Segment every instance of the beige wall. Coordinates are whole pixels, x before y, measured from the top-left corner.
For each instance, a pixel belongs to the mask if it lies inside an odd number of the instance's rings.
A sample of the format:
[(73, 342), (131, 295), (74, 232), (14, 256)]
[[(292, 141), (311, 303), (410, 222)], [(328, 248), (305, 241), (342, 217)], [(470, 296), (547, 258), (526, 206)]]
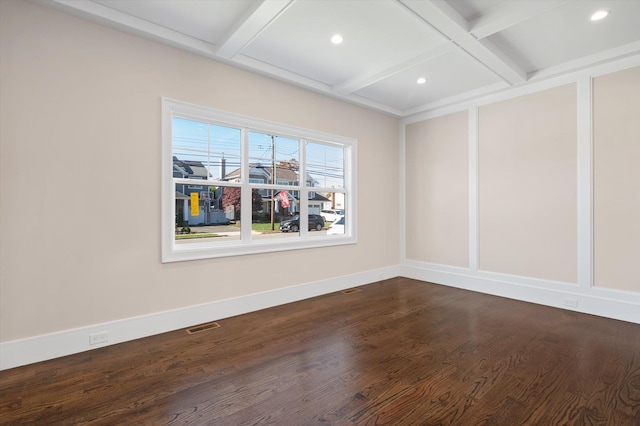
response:
[(479, 266), (481, 270), (575, 283), (577, 279), (577, 123), (576, 85), (571, 84), (479, 107)]
[[(575, 283), (577, 279), (577, 120), (576, 84), (571, 84), (481, 106), (478, 110), (478, 261), (480, 270), (543, 279)], [(468, 163), (469, 121), (468, 113), (464, 111), (406, 125), (406, 259), (455, 266), (469, 267), (469, 235), (469, 171), (476, 169)]]
[(406, 255), (407, 259), (454, 266), (469, 267), (469, 227), (468, 132), (468, 115), (465, 111), (408, 125), (406, 129), (406, 227)]
[(593, 83), (594, 121), (593, 127), (594, 163), (594, 286), (640, 292), (640, 278), (638, 266), (640, 259), (640, 67), (630, 69), (595, 78)]
[[(640, 257), (640, 80), (640, 55), (620, 61), (514, 90), (528, 94), (510, 98), (511, 91), (472, 101), (477, 108), (477, 164), (462, 165), (468, 154), (464, 145), (475, 140), (472, 133), (466, 137), (467, 125), (476, 126), (475, 117), (464, 112), (418, 121), (411, 117), (405, 127), (406, 197), (405, 259), (424, 263), (408, 263), (406, 271), (411, 277), (548, 305), (578, 310), (607, 317), (637, 322), (640, 287), (637, 264)], [(465, 240), (450, 227), (455, 221), (464, 228), (463, 218), (470, 214), (470, 226), (477, 217), (477, 228), (465, 229), (469, 245), (478, 244), (477, 256), (470, 250), (469, 269), (461, 273), (429, 265), (435, 263), (458, 266), (467, 265), (448, 257), (452, 248), (459, 247), (458, 260), (462, 259)], [(456, 198), (470, 174), (472, 182), (477, 175), (477, 211), (473, 191), (465, 195), (473, 205)], [(451, 241), (442, 233), (443, 229), (451, 233)], [(590, 144), (591, 128), (593, 132), (593, 151)], [(589, 207), (593, 193), (593, 209)]]
[[(0, 150), (0, 340), (5, 341), (183, 307), (345, 275), (398, 264), (398, 235), (396, 226), (380, 226), (380, 214), (367, 214), (368, 210), (384, 211), (385, 224), (398, 224), (398, 210), (384, 206), (398, 206), (398, 121), (392, 118), (85, 21), (30, 2), (0, 1)], [(169, 264), (160, 264), (160, 153), (161, 133), (160, 100), (161, 96), (358, 139), (358, 175), (359, 243), (355, 245)], [(287, 274), (269, 272), (282, 263), (287, 263)]]

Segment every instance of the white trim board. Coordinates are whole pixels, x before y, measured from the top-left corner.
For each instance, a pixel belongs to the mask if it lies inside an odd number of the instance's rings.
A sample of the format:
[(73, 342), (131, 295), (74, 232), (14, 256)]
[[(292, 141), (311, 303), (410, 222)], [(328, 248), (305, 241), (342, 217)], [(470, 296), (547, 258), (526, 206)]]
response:
[[(534, 284), (530, 279), (519, 280), (517, 276), (512, 277), (488, 272), (476, 272), (463, 268), (448, 271), (435, 265), (410, 261), (399, 266), (401, 276), (418, 280), (477, 292), (532, 303), (619, 320), (640, 324), (640, 294), (601, 288), (591, 288), (587, 289), (574, 285), (567, 284), (559, 287), (557, 282), (550, 282), (546, 286), (544, 280), (539, 280), (539, 285)], [(565, 301), (569, 303), (575, 301), (576, 307), (568, 306)]]
[[(0, 371), (74, 354), (184, 328), (318, 296), (399, 276), (482, 293), (640, 324), (640, 294), (596, 288), (583, 289), (575, 285), (568, 285), (558, 288), (558, 283), (550, 282), (546, 286), (544, 281), (487, 272), (408, 261), (402, 264), (255, 294), (115, 321), (28, 338), (0, 343)], [(109, 332), (109, 343), (90, 345), (89, 340), (91, 334)], [(576, 300), (578, 306), (573, 309), (564, 305), (564, 298)]]
[[(365, 285), (398, 276), (397, 266), (387, 267), (269, 291), (141, 316), (113, 321), (44, 335), (0, 343), (0, 371), (12, 368), (78, 353), (110, 345), (142, 338), (191, 326), (243, 314), (339, 291), (352, 287)], [(89, 336), (96, 333), (108, 333), (108, 343), (90, 345)]]
[(471, 108), (478, 107), (514, 98), (531, 94), (565, 85), (574, 83), (578, 84), (582, 82), (588, 77), (596, 77), (638, 66), (640, 66), (640, 54), (636, 53), (632, 55), (569, 73), (542, 78), (534, 78), (524, 83), (513, 86), (503, 87), (498, 90), (465, 99), (458, 102), (450, 102), (442, 106), (436, 105), (415, 113), (405, 115), (400, 121), (400, 125), (402, 126), (450, 114)]

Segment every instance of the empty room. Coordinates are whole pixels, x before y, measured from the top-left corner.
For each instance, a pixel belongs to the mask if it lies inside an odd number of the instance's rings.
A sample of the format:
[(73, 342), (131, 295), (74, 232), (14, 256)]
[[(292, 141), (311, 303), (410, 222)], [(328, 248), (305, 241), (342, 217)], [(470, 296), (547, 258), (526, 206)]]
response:
[(625, 0), (0, 0), (0, 424), (10, 425), (314, 425), (640, 425), (640, 73), (640, 1)]

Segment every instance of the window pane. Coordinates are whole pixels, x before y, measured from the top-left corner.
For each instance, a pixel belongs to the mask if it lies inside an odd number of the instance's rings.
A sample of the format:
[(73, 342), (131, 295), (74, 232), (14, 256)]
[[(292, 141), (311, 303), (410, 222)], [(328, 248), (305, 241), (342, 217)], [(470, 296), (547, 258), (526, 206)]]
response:
[[(331, 201), (328, 203), (324, 203), (324, 207), (319, 214), (324, 221), (324, 227), (323, 231), (310, 233), (309, 235), (313, 237), (327, 237), (329, 238), (338, 235), (343, 235), (347, 234), (347, 229), (345, 225), (345, 208), (339, 208), (331, 207), (332, 203), (335, 205), (335, 201)], [(344, 193), (335, 193), (333, 196), (334, 200), (337, 198), (344, 198)], [(333, 194), (326, 194), (331, 198)], [(312, 202), (310, 200), (310, 207)]]
[(283, 185), (298, 185), (299, 179), (298, 175), (300, 158), (299, 155), (300, 149), (299, 140), (261, 133), (255, 132), (249, 132), (249, 163), (251, 167), (250, 174), (250, 179), (263, 179), (265, 183)]
[[(252, 221), (252, 240), (264, 239), (293, 238), (299, 237), (299, 221), (295, 214), (299, 204), (295, 200), (288, 190), (280, 190), (253, 188)], [(263, 197), (261, 194), (267, 194)]]
[(214, 180), (240, 181), (241, 167), (241, 130), (212, 124), (210, 126), (211, 149), (210, 154), (210, 163), (209, 168)]
[(173, 158), (173, 177), (206, 180), (230, 180), (239, 181), (240, 175), (240, 160), (241, 130), (197, 121), (174, 117), (173, 122), (172, 148)]
[(307, 186), (330, 188), (344, 188), (344, 148), (336, 146), (323, 144), (312, 142), (306, 142), (306, 167), (308, 178), (313, 184)]
[(208, 175), (206, 167), (208, 160), (208, 124), (179, 118), (173, 118), (173, 178), (184, 178), (204, 180), (208, 179)]
[(240, 239), (240, 223), (235, 213), (236, 204), (239, 212), (240, 203), (239, 196), (240, 192), (239, 188), (208, 185), (195, 185), (175, 184), (175, 240), (177, 244), (232, 241)]
[(347, 234), (348, 229), (347, 228), (346, 220), (346, 216), (341, 216), (329, 225), (327, 232), (327, 236), (338, 235), (342, 235)]

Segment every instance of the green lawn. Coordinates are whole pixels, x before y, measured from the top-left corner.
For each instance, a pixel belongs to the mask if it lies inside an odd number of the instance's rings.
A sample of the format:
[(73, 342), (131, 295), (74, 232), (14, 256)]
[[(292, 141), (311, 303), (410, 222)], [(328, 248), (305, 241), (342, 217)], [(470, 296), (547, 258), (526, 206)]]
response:
[(203, 238), (216, 237), (218, 236), (218, 234), (212, 233), (193, 233), (189, 234), (176, 234), (175, 237), (176, 240), (191, 239)]
[[(271, 231), (271, 226), (270, 222), (266, 222), (268, 223), (252, 223), (252, 230), (257, 231), (264, 232)], [(280, 222), (274, 222), (274, 231), (279, 231)], [(240, 228), (240, 223), (238, 220), (233, 226)]]
[[(271, 224), (269, 223), (252, 223), (252, 230), (257, 231), (263, 232), (267, 231), (271, 231)], [(274, 222), (274, 231), (279, 231), (280, 222)]]

